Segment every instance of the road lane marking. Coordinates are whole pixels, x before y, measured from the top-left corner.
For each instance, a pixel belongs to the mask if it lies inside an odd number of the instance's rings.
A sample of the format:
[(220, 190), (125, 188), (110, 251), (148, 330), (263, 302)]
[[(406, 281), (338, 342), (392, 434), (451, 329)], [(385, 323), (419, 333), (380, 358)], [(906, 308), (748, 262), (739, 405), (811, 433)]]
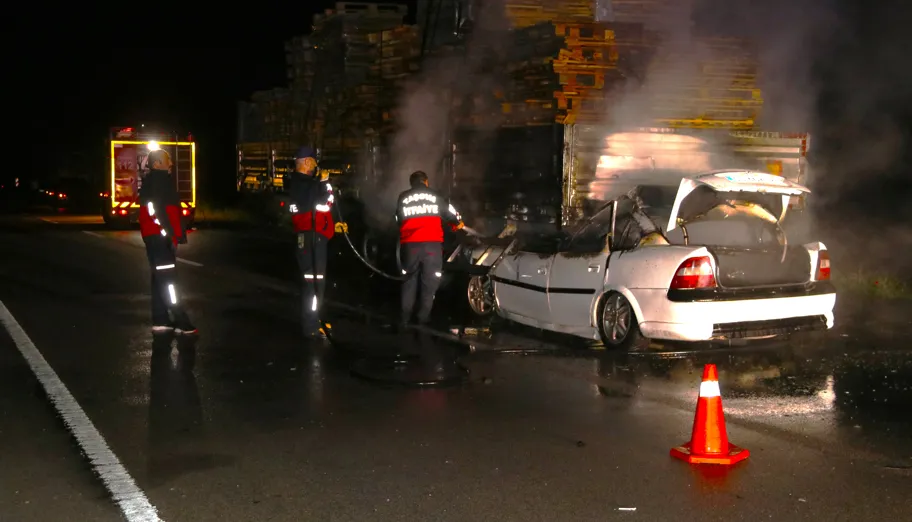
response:
[(204, 265), (200, 263), (179, 257), (175, 258), (178, 262), (186, 264), (197, 267), (203, 267)]
[[(186, 259), (177, 256), (176, 261), (182, 263), (196, 267), (202, 267), (205, 266), (201, 263)], [(104, 235), (91, 231), (85, 231), (81, 231), (88, 235), (99, 238), (104, 239), (112, 239)], [(138, 246), (137, 244), (132, 246)], [(131, 242), (127, 244), (132, 244)]]
[(81, 449), (123, 513), (128, 522), (161, 522), (157, 511), (110, 448), (105, 440), (64, 384), (2, 301), (0, 301), (0, 321), (41, 384), (67, 428), (76, 439)]
[(45, 222), (57, 225), (99, 225), (103, 223), (103, 219), (101, 216), (83, 215), (62, 215), (58, 216), (39, 216), (38, 219)]

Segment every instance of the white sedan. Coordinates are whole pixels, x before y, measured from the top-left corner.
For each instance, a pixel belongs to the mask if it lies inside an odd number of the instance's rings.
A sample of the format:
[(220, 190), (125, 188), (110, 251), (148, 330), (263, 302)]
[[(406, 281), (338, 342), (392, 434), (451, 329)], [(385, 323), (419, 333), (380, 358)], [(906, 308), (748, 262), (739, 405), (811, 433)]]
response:
[(624, 187), (624, 194), (603, 206), (573, 231), (524, 238), (514, 235), (478, 246), (463, 254), (472, 264), (468, 294), (470, 307), (481, 316), (495, 311), (499, 316), (529, 326), (603, 341), (607, 346), (635, 350), (646, 348), (648, 340), (693, 341), (764, 338), (796, 332), (832, 328), (836, 294), (830, 279), (830, 256), (821, 242), (790, 245), (780, 224), (788, 209), (790, 198), (807, 194), (809, 189), (769, 173), (727, 169), (692, 177), (647, 178)]

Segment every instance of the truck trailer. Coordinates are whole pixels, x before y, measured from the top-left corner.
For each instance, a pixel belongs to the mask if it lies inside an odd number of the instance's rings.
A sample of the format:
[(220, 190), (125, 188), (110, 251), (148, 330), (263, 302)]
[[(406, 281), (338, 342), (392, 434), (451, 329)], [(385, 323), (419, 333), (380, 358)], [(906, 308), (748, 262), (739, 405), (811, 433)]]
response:
[(123, 227), (130, 226), (138, 222), (139, 214), (139, 192), (143, 176), (150, 169), (147, 160), (150, 152), (157, 149), (168, 150), (173, 162), (171, 176), (180, 201), (181, 213), (187, 227), (191, 226), (195, 218), (196, 202), (196, 144), (190, 134), (183, 140), (176, 133), (147, 130), (143, 125), (139, 127), (115, 127), (111, 129), (108, 140), (109, 150), (109, 172), (107, 176), (107, 203), (103, 212), (104, 222), (112, 227)]
[[(763, 171), (782, 176), (793, 182), (805, 184), (810, 173), (807, 157), (810, 140), (809, 134), (727, 129), (620, 128), (594, 124), (556, 124), (550, 125), (503, 128), (492, 133), (467, 130), (456, 133), (445, 168), (445, 188), (463, 214), (481, 220), (508, 220), (558, 228), (569, 226), (586, 217), (589, 211), (603, 202), (612, 200), (623, 187), (625, 173), (644, 170), (679, 171), (683, 175), (723, 168), (741, 168)], [(804, 199), (797, 197), (792, 200), (793, 208), (804, 208)]]

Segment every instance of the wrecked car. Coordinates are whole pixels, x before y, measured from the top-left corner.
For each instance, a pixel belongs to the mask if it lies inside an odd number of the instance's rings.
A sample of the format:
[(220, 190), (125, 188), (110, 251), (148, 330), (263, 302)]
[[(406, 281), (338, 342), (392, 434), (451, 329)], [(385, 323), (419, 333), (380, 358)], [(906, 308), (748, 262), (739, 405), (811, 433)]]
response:
[(602, 341), (606, 346), (632, 350), (646, 349), (650, 339), (670, 341), (702, 341), (765, 338), (798, 332), (833, 328), (836, 292), (830, 280), (830, 258), (824, 243), (790, 244), (781, 225), (792, 197), (808, 195), (809, 189), (778, 176), (749, 170), (720, 170), (694, 176), (650, 174), (628, 182), (623, 191), (573, 228), (549, 234), (523, 235), (511, 230), (449, 257), (452, 265), (463, 255), (470, 275), (467, 295), (469, 307), (478, 315), (493, 314), (528, 326)]

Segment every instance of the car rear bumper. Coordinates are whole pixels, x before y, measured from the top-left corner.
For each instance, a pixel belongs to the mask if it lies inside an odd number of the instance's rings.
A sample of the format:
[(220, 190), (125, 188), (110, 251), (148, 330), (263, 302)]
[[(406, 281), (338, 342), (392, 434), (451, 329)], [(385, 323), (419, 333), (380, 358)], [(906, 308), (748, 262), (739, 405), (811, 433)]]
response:
[(644, 336), (656, 339), (687, 341), (700, 341), (730, 339), (745, 339), (832, 328), (834, 323), (833, 311), (836, 298), (836, 293), (821, 293), (789, 297), (779, 297), (763, 299), (756, 296), (742, 300), (729, 300), (678, 302), (669, 301), (664, 290), (633, 290), (641, 316), (640, 329)]

